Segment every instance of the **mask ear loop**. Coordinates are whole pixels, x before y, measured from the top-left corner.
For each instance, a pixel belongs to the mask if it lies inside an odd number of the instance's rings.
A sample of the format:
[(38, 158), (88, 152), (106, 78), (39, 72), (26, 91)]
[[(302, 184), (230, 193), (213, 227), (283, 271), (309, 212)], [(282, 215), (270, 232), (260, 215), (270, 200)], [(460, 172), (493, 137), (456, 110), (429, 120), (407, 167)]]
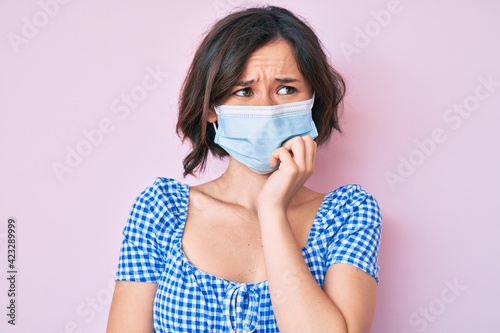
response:
[[(212, 123), (212, 124), (216, 133), (217, 133), (218, 129), (216, 124), (217, 122), (217, 120)], [(217, 107), (214, 107), (216, 114), (219, 115), (219, 113)]]
[(313, 91), (312, 97), (310, 101), (311, 101), (310, 104), (310, 109), (312, 109), (313, 105), (314, 107), (315, 95), (315, 91)]

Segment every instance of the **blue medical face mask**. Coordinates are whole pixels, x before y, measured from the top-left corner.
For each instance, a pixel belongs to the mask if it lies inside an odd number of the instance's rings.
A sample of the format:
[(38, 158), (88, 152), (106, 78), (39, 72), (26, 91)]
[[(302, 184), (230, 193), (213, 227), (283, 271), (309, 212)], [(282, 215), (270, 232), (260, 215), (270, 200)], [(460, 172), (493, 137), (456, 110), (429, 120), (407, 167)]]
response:
[(312, 119), (312, 108), (314, 101), (314, 94), (312, 99), (304, 101), (270, 106), (254, 106), (222, 105), (215, 107), (218, 118), (218, 128), (214, 125), (216, 132), (214, 142), (220, 146), (231, 156), (257, 173), (262, 174), (270, 173), (277, 169), (269, 167), (271, 153), (282, 145), (286, 141), (296, 136), (310, 135), (314, 139), (319, 135)]

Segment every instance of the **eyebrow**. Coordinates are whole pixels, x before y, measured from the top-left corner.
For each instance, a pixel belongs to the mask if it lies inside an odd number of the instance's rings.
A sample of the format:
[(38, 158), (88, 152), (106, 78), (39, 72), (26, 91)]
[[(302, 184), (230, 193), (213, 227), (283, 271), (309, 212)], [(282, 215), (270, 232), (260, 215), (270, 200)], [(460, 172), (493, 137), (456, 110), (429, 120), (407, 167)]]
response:
[[(300, 80), (293, 78), (288, 78), (284, 77), (286, 78), (275, 78), (275, 82), (276, 81), (282, 84), (292, 83), (296, 82), (300, 82)], [(252, 85), (255, 81), (256, 80), (249, 80), (245, 81), (239, 81), (235, 83), (235, 86), (248, 86)]]
[(277, 78), (274, 80), (280, 83), (283, 84), (298, 82), (300, 81), (300, 80), (293, 78)]
[(250, 80), (246, 81), (239, 81), (235, 83), (235, 86), (248, 86), (252, 85), (255, 81), (256, 80)]

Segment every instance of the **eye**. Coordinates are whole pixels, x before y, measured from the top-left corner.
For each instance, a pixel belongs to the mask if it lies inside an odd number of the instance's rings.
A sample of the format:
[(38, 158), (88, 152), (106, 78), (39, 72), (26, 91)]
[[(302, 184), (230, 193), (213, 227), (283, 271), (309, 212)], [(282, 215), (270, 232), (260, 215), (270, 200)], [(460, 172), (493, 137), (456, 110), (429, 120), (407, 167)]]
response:
[(243, 88), (245, 89), (241, 89), (233, 93), (237, 96), (242, 97), (249, 97), (253, 95), (252, 90), (249, 88)]
[(282, 86), (284, 87), (280, 87), (279, 91), (278, 89), (278, 94), (283, 95), (287, 95), (292, 94), (298, 91), (293, 87), (287, 86)]

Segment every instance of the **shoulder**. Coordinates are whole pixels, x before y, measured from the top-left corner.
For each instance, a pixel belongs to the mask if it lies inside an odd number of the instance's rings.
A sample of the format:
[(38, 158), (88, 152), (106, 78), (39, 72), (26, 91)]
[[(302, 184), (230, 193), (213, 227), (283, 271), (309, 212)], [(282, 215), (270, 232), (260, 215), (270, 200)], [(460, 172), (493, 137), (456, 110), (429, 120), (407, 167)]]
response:
[(158, 177), (153, 184), (144, 189), (138, 197), (137, 201), (141, 202), (156, 203), (154, 204), (165, 203), (173, 204), (181, 202), (187, 198), (189, 191), (189, 186), (174, 179), (161, 177)]
[(357, 184), (349, 184), (341, 187), (327, 194), (319, 214), (322, 234), (318, 236), (318, 240), (323, 240), (329, 249), (326, 251), (327, 267), (337, 263), (344, 263), (353, 265), (371, 275), (378, 281), (378, 257), (382, 226), (382, 219), (379, 205), (373, 196)]
[(183, 221), (187, 213), (187, 209), (189, 198), (189, 186), (171, 178), (158, 177), (154, 183), (143, 190), (136, 199), (130, 212), (128, 222), (124, 232), (127, 233), (143, 231), (153, 232), (164, 231), (169, 228), (175, 227), (176, 222)]
[(171, 178), (158, 177), (153, 184), (144, 189), (137, 198), (134, 206), (138, 206), (139, 209), (147, 209), (149, 212), (158, 214), (167, 211), (178, 211), (183, 209), (188, 200), (189, 190), (189, 186)]
[(377, 226), (381, 224), (381, 212), (378, 203), (372, 194), (368, 193), (360, 184), (349, 184), (340, 187), (326, 194), (322, 205), (319, 212), (332, 219), (345, 221), (354, 214), (358, 216), (358, 222), (363, 222), (377, 225)]

